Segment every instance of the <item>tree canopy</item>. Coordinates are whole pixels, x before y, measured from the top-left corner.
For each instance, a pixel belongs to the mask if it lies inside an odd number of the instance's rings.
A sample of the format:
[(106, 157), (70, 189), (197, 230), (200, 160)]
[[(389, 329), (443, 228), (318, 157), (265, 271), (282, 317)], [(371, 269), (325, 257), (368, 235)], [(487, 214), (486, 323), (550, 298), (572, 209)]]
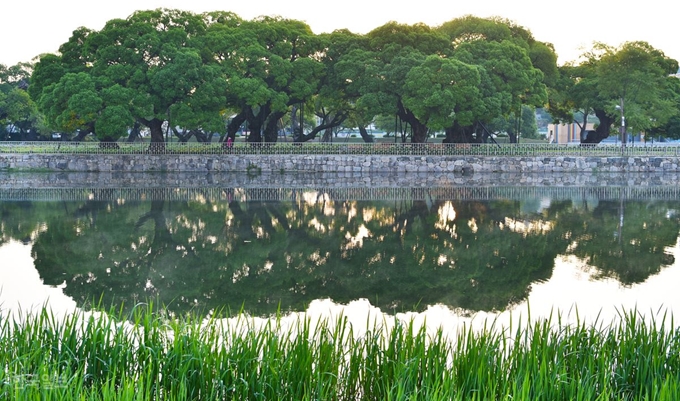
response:
[(30, 82), (31, 73), (33, 66), (29, 63), (20, 63), (10, 67), (0, 64), (0, 140), (5, 139), (16, 140), (35, 139), (45, 131), (44, 122), (36, 104), (27, 92)]
[[(591, 51), (584, 54), (584, 61), (578, 65), (567, 65), (560, 68), (560, 87), (558, 93), (550, 103), (550, 111), (559, 121), (572, 122), (574, 112), (579, 112), (583, 119), (581, 123), (583, 130), (588, 115), (594, 114), (600, 122), (595, 131), (582, 135), (582, 141), (586, 143), (596, 143), (609, 136), (613, 124), (620, 126), (633, 127), (636, 131), (661, 132), (664, 126), (680, 116), (680, 109), (678, 105), (678, 79), (672, 75), (678, 70), (678, 62), (668, 57), (645, 42), (628, 42), (617, 48), (600, 43), (596, 43)], [(623, 115), (626, 121), (620, 121)]]
[[(55, 55), (43, 55), (33, 68), (27, 93), (51, 129), (77, 135), (76, 140), (92, 133), (102, 141), (114, 141), (142, 126), (148, 130), (152, 142), (163, 143), (166, 135), (190, 132), (200, 139), (217, 134), (224, 140), (247, 124), (248, 142), (276, 142), (285, 123), (290, 125), (294, 140), (305, 141), (347, 122), (359, 127), (366, 141), (371, 139), (363, 129), (378, 116), (393, 116), (408, 128), (411, 142), (426, 142), (433, 132), (446, 132), (445, 142), (484, 142), (494, 122), (520, 117), (524, 107), (546, 107), (556, 120), (569, 121), (577, 111), (600, 118), (597, 132), (586, 137), (592, 143), (605, 138), (618, 118), (616, 105), (623, 102), (629, 127), (666, 135), (675, 135), (678, 118), (678, 85), (669, 76), (679, 65), (645, 42), (628, 42), (617, 49), (597, 43), (581, 64), (558, 67), (553, 45), (535, 39), (529, 30), (501, 18), (458, 17), (437, 27), (390, 22), (362, 36), (345, 30), (316, 36), (305, 22), (277, 17), (260, 17), (249, 21), (224, 10), (200, 14), (170, 9), (137, 11), (125, 19), (111, 19), (100, 31), (79, 27)], [(514, 130), (508, 132), (513, 142), (517, 139)], [(5, 90), (0, 101), (8, 96)]]

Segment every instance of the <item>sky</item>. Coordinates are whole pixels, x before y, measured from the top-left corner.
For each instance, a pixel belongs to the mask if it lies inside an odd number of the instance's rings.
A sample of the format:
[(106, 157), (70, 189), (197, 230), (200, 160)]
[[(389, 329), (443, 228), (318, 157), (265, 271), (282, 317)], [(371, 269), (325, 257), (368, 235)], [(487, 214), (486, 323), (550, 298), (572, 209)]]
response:
[(8, 66), (27, 61), (43, 53), (55, 53), (60, 45), (68, 40), (74, 30), (82, 26), (99, 31), (109, 19), (128, 17), (133, 11), (161, 8), (174, 8), (197, 12), (221, 10), (233, 12), (247, 20), (263, 15), (276, 16), (305, 21), (316, 34), (343, 28), (362, 34), (391, 21), (408, 24), (421, 22), (433, 27), (465, 15), (506, 18), (529, 30), (538, 41), (553, 43), (558, 57), (558, 64), (574, 61), (596, 41), (616, 47), (628, 41), (645, 41), (671, 58), (680, 60), (680, 35), (678, 35), (677, 14), (668, 0), (648, 0), (643, 3), (606, 0), (574, 0), (567, 2), (549, 2), (533, 0), (414, 0), (342, 0), (338, 1), (300, 0), (287, 1), (275, 0), (121, 0), (103, 1), (81, 0), (25, 0), (8, 2), (1, 7), (3, 17), (0, 23), (0, 63)]

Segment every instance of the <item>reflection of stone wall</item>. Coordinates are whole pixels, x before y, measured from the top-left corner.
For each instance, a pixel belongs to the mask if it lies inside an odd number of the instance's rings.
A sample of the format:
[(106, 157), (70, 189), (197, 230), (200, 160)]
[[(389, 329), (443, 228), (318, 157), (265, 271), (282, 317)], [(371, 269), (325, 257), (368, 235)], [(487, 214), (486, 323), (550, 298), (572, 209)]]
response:
[(464, 174), (459, 172), (449, 173), (397, 173), (330, 172), (312, 173), (284, 173), (263, 171), (257, 174), (245, 174), (241, 172), (183, 172), (175, 173), (143, 172), (139, 173), (119, 172), (0, 172), (0, 189), (83, 188), (216, 188), (289, 188), (293, 189), (312, 188), (431, 188), (454, 186), (502, 187), (518, 186), (523, 187), (676, 187), (680, 190), (680, 173), (591, 173), (587, 172), (576, 174), (572, 172), (554, 173), (478, 173)]
[(680, 189), (676, 186), (611, 187), (581, 186), (562, 186), (540, 187), (516, 186), (505, 187), (495, 186), (450, 186), (446, 187), (419, 188), (397, 187), (385, 188), (349, 187), (289, 188), (188, 188), (184, 187), (146, 188), (0, 188), (0, 202), (9, 201), (177, 201), (185, 202), (190, 201), (218, 203), (235, 201), (239, 202), (254, 201), (295, 202), (358, 201), (436, 201), (543, 200), (633, 200), (680, 201)]
[(0, 169), (24, 170), (134, 172), (152, 171), (173, 172), (309, 172), (430, 172), (438, 173), (457, 172), (580, 172), (680, 172), (680, 161), (678, 157), (579, 157), (575, 156), (535, 157), (445, 156), (331, 155), (133, 155), (77, 155), (5, 154), (0, 156)]

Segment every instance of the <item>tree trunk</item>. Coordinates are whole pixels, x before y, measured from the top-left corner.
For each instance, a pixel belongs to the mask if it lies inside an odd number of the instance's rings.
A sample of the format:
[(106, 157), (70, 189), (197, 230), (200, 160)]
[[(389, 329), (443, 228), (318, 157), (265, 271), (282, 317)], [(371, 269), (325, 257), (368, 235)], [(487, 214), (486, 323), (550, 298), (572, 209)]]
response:
[(298, 118), (298, 108), (297, 104), (292, 106), (290, 114), (291, 123), (291, 135), (294, 142), (302, 142), (301, 138), (302, 134), (300, 130)]
[(153, 153), (160, 153), (165, 151), (165, 146), (163, 130), (162, 131), (163, 120), (156, 118), (150, 120), (140, 121), (149, 128), (151, 136), (151, 142), (149, 147), (149, 151)]
[(268, 117), (270, 113), (269, 105), (261, 105), (256, 115), (251, 107), (248, 112), (248, 118), (247, 118), (250, 131), (247, 141), (250, 143), (261, 143), (263, 138), (262, 135), (263, 128)]
[(279, 120), (286, 114), (283, 112), (274, 112), (269, 115), (266, 124), (264, 128), (264, 134), (265, 142), (270, 143), (276, 143), (278, 140), (278, 131), (279, 125), (278, 127)]
[(362, 126), (359, 126), (359, 130), (360, 134), (363, 139), (365, 143), (372, 143), (375, 141), (374, 140), (372, 136), (368, 134), (366, 127)]
[(476, 134), (477, 142), (480, 143), (488, 143), (490, 139), (493, 144), (494, 142), (497, 146), (498, 144), (494, 138), (492, 132), (490, 132), (484, 123), (478, 122), (476, 124)]
[(588, 134), (588, 133), (586, 129), (587, 125), (588, 114), (585, 112), (583, 112), (583, 118), (582, 122), (576, 122), (579, 126), (580, 130), (580, 142), (584, 144)]
[(194, 131), (190, 129), (189, 133), (185, 128), (181, 133), (177, 128), (173, 127), (172, 129), (173, 135), (177, 137), (180, 144), (181, 143), (185, 143), (194, 135)]
[[(324, 131), (331, 130), (336, 127), (343, 123), (347, 117), (346, 113), (334, 113), (322, 116), (322, 123), (314, 128), (307, 134), (303, 135), (299, 137), (294, 140), (296, 142), (304, 142), (315, 139), (318, 133)], [(332, 135), (332, 132), (328, 135)]]
[(324, 131), (324, 133), (321, 138), (321, 142), (326, 143), (332, 142), (333, 134), (333, 128), (326, 128)]
[(249, 119), (249, 132), (247, 142), (252, 143), (258, 143), (262, 142), (262, 134), (261, 136), (262, 124), (260, 120), (256, 118), (252, 120)]
[(126, 141), (126, 142), (131, 143), (136, 141), (139, 137), (141, 125), (138, 121), (135, 121), (135, 122), (132, 128)]
[(206, 143), (210, 142), (208, 135), (203, 131), (201, 130), (192, 130), (193, 134), (196, 139), (196, 141), (202, 143)]
[[(229, 151), (231, 147), (235, 141), (236, 135), (243, 123), (247, 121), (247, 113), (245, 109), (240, 112), (231, 119), (227, 125), (227, 133), (219, 139), (222, 144), (222, 148)], [(228, 140), (231, 139), (231, 141)]]
[(412, 130), (412, 134), (411, 143), (422, 143), (426, 142), (427, 138), (428, 130), (427, 126), (421, 123), (410, 110), (406, 109), (400, 101), (398, 103), (398, 114), (402, 121), (406, 122), (411, 126)]
[(238, 131), (242, 125), (247, 119), (247, 114), (245, 111), (241, 111), (240, 113), (233, 117), (227, 126), (227, 136), (223, 139), (226, 143), (227, 138), (231, 137), (233, 142), (235, 140), (235, 136)]
[(474, 125), (464, 126), (460, 125), (456, 120), (452, 126), (445, 129), (446, 136), (442, 143), (471, 143), (476, 142), (474, 137), (475, 129)]
[(73, 139), (72, 141), (75, 142), (79, 142), (83, 141), (85, 137), (91, 133), (91, 131), (87, 130), (80, 130), (77, 134)]
[(599, 124), (594, 131), (588, 131), (585, 137), (582, 141), (582, 143), (586, 143), (593, 144), (600, 143), (604, 139), (608, 137), (610, 133), (611, 125), (614, 123), (615, 119), (609, 116), (604, 110), (600, 109), (594, 109), (595, 116), (599, 119)]
[(77, 142), (83, 141), (86, 136), (94, 133), (94, 125), (93, 123), (89, 123), (86, 128), (79, 130), (77, 135), (74, 137), (72, 141)]

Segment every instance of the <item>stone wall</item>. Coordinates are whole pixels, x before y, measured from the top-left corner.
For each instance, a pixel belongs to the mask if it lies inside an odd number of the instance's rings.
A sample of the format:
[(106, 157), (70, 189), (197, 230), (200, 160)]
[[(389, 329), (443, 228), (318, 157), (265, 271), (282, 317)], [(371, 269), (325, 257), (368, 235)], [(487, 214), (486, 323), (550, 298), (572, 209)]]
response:
[(127, 155), (78, 155), (0, 154), (0, 170), (26, 171), (136, 172), (151, 171), (174, 172), (369, 172), (395, 172), (399, 173), (426, 172), (452, 172), (477, 173), (500, 172), (532, 172), (536, 173), (557, 172), (680, 172), (680, 161), (678, 157), (608, 157), (546, 156), (528, 157), (440, 156), (336, 155)]
[(148, 200), (218, 202), (235, 200), (282, 201), (298, 201), (313, 193), (315, 199), (388, 201), (397, 200), (451, 200), (540, 199), (565, 200), (584, 199), (617, 200), (648, 199), (676, 201), (680, 198), (680, 173), (520, 173), (385, 173), (357, 172), (285, 173), (264, 172), (256, 175), (239, 172), (192, 172), (170, 173), (144, 172), (139, 173), (121, 172), (0, 172), (0, 201), (89, 201)]

